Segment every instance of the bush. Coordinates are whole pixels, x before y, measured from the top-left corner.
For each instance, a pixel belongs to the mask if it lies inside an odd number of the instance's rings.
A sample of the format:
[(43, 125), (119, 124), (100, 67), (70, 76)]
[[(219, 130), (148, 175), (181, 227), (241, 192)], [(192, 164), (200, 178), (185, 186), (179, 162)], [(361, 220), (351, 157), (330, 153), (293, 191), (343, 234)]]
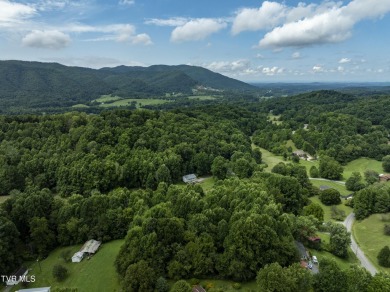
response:
[(319, 198), (324, 205), (336, 205), (341, 203), (340, 194), (337, 190), (333, 189), (327, 189), (322, 191), (321, 192)]
[(385, 224), (384, 229), (384, 233), (385, 235), (390, 236), (390, 224)]
[(67, 249), (61, 252), (61, 258), (66, 262), (70, 262), (72, 257), (72, 254), (70, 249)]
[(241, 289), (241, 284), (239, 283), (235, 283), (232, 285), (234, 289), (238, 290)]
[(380, 251), (377, 257), (378, 261), (378, 264), (384, 267), (390, 267), (390, 250), (389, 246), (384, 246)]
[(54, 278), (58, 281), (63, 281), (68, 275), (68, 271), (64, 266), (60, 265), (55, 265), (53, 268), (52, 274)]
[(333, 205), (331, 208), (331, 218), (338, 221), (343, 221), (346, 217), (345, 211), (343, 210), (338, 209), (337, 207)]

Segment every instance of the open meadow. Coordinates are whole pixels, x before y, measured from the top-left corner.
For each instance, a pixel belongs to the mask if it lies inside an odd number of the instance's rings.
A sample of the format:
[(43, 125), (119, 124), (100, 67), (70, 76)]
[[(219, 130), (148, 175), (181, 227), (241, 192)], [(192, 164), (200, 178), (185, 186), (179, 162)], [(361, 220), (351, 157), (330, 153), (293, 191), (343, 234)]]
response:
[(390, 224), (390, 213), (386, 214), (374, 214), (363, 220), (355, 222), (352, 229), (354, 237), (360, 247), (376, 268), (380, 271), (390, 273), (390, 268), (385, 268), (378, 265), (377, 256), (380, 250), (386, 245), (390, 246), (390, 236), (386, 236), (384, 233), (384, 224)]
[[(38, 262), (33, 262), (26, 266), (30, 269), (29, 275), (35, 275), (36, 281), (27, 288), (38, 287), (43, 287), (50, 286), (53, 288), (70, 288), (77, 287), (79, 292), (87, 292), (94, 291), (98, 292), (113, 291), (120, 291), (120, 285), (118, 276), (115, 269), (114, 262), (116, 257), (119, 252), (120, 247), (124, 242), (124, 240), (116, 240), (107, 243), (103, 243), (95, 255), (89, 259), (85, 258), (79, 263), (73, 263), (70, 261), (65, 261), (62, 256), (65, 251), (69, 251), (70, 257), (79, 250), (82, 245), (78, 245), (58, 248), (52, 252), (48, 257)], [(56, 281), (52, 275), (53, 266), (59, 264), (67, 268), (69, 275), (64, 281), (60, 282)], [(16, 291), (21, 288), (19, 284), (11, 291)]]

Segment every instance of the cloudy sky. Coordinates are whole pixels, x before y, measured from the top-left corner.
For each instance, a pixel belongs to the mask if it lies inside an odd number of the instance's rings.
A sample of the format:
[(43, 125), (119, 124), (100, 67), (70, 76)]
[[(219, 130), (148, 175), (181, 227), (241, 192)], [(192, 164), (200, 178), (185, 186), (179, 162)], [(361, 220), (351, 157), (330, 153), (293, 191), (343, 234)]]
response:
[(390, 81), (390, 0), (307, 1), (213, 0), (70, 0), (0, 0), (0, 59), (5, 60), (15, 59), (62, 63), (67, 65), (97, 68), (108, 66), (126, 65), (183, 64), (198, 65), (241, 80), (253, 82), (271, 82), (294, 81), (302, 82), (325, 81)]

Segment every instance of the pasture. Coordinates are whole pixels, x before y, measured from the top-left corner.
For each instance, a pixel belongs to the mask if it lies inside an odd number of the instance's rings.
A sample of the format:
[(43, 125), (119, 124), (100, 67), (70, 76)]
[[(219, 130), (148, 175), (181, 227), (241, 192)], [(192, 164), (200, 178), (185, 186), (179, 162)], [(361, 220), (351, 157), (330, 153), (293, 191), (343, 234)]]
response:
[[(36, 282), (30, 284), (29, 288), (50, 286), (53, 288), (77, 287), (79, 292), (85, 292), (94, 291), (98, 292), (111, 291), (120, 291), (120, 285), (118, 276), (115, 269), (114, 262), (116, 257), (119, 252), (120, 247), (124, 242), (124, 240), (116, 240), (107, 243), (103, 243), (95, 255), (89, 259), (85, 258), (79, 263), (73, 263), (70, 261), (65, 261), (62, 256), (63, 251), (69, 251), (70, 257), (79, 250), (82, 245), (78, 245), (58, 248), (51, 253), (47, 258), (42, 260), (38, 263), (34, 261), (26, 266), (31, 269), (29, 275), (35, 275)], [(68, 269), (68, 276), (64, 281), (60, 282), (56, 281), (52, 275), (53, 265), (60, 264)], [(21, 288), (18, 284), (13, 291), (16, 291)]]
[(367, 170), (373, 170), (379, 173), (383, 173), (382, 162), (373, 159), (365, 158), (360, 158), (350, 162), (346, 165), (344, 166), (343, 179), (345, 180), (349, 178), (352, 174), (354, 172), (360, 172), (363, 178), (364, 178), (364, 172)]
[(380, 271), (390, 273), (390, 268), (385, 268), (378, 265), (377, 256), (380, 250), (386, 245), (390, 246), (390, 236), (386, 236), (384, 233), (384, 224), (390, 224), (390, 219), (383, 221), (384, 217), (390, 218), (390, 213), (387, 213), (387, 217), (385, 214), (374, 214), (363, 220), (355, 222), (352, 229), (354, 237), (357, 242), (359, 246), (364, 252), (374, 266)]
[(129, 106), (134, 102), (137, 108), (140, 108), (144, 106), (153, 105), (157, 105), (166, 103), (170, 102), (170, 100), (156, 99), (121, 99), (110, 103), (101, 103), (100, 106), (101, 107), (107, 108), (114, 107)]

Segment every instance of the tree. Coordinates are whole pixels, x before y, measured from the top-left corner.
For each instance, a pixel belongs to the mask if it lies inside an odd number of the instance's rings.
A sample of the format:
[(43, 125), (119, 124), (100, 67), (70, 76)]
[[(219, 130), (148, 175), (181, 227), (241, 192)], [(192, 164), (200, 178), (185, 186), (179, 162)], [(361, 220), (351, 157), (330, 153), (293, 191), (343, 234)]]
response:
[(340, 257), (345, 258), (348, 256), (348, 248), (351, 242), (351, 234), (347, 231), (346, 227), (340, 224), (337, 223), (327, 222), (330, 233), (330, 251), (335, 255)]
[(313, 165), (310, 169), (309, 172), (311, 178), (318, 178), (320, 176), (319, 171), (317, 167)]
[(265, 266), (264, 268), (259, 270), (256, 279), (257, 284), (261, 291), (287, 292), (292, 291), (293, 281), (285, 271), (284, 267), (283, 269), (277, 262)]
[(150, 267), (146, 261), (143, 260), (131, 265), (127, 268), (125, 277), (124, 282), (125, 291), (133, 292), (142, 291), (153, 291), (157, 278), (154, 269)]
[(176, 282), (175, 282), (170, 291), (171, 292), (192, 292), (192, 288), (191, 288), (190, 284), (189, 284), (184, 280), (180, 280)]
[(255, 148), (252, 151), (252, 157), (256, 160), (254, 161), (258, 164), (261, 164), (262, 162), (262, 152), (259, 150), (261, 149)]
[(49, 229), (48, 222), (46, 218), (42, 217), (33, 217), (30, 223), (30, 235), (33, 243), (39, 255), (42, 257), (46, 257), (55, 244), (55, 236), (52, 230)]
[(68, 275), (68, 271), (67, 268), (61, 265), (58, 264), (53, 266), (52, 274), (54, 278), (58, 281), (62, 281), (65, 280)]
[(389, 246), (384, 246), (380, 251), (377, 257), (378, 261), (378, 264), (384, 267), (390, 267), (390, 250)]
[(386, 172), (390, 172), (390, 155), (387, 155), (383, 157), (382, 160), (382, 166), (384, 171)]
[(380, 273), (376, 273), (375, 276), (373, 276), (367, 288), (367, 292), (375, 292), (379, 291), (384, 292), (390, 292), (390, 277), (386, 274)]
[(172, 180), (170, 171), (166, 165), (164, 164), (163, 164), (157, 169), (156, 174), (156, 180), (157, 184), (164, 182), (168, 184), (168, 185), (172, 183)]
[(362, 180), (362, 176), (361, 176), (360, 172), (353, 172), (351, 176), (351, 177), (348, 178), (345, 184), (347, 190), (353, 191), (355, 192), (360, 190), (364, 188), (365, 186)]
[(226, 178), (227, 177), (229, 161), (223, 157), (221, 156), (217, 156), (213, 161), (211, 168), (211, 171), (214, 177), (218, 180), (222, 180)]
[(367, 170), (364, 172), (364, 176), (365, 180), (369, 185), (374, 184), (374, 183), (379, 181), (379, 176), (378, 172), (377, 172), (373, 170)]
[(331, 260), (324, 258), (321, 262), (321, 269), (320, 273), (316, 274), (314, 277), (314, 290), (320, 292), (334, 292), (347, 291), (348, 287), (347, 278), (345, 272), (340, 269), (336, 262), (332, 258)]
[(319, 197), (321, 201), (324, 205), (336, 205), (341, 203), (340, 194), (336, 189), (331, 188), (329, 189), (328, 189), (321, 191)]
[(169, 290), (169, 285), (167, 281), (164, 277), (159, 277), (156, 282), (156, 287), (155, 285), (156, 292), (168, 292)]
[(309, 205), (304, 207), (303, 210), (303, 215), (306, 216), (312, 215), (316, 218), (321, 222), (325, 221), (324, 220), (324, 211), (320, 204), (314, 203), (310, 203)]
[(364, 268), (360, 266), (356, 265), (353, 265), (348, 269), (346, 271), (348, 285), (348, 289), (347, 292), (348, 292), (363, 291), (361, 292), (367, 291), (367, 288), (370, 282), (372, 277), (370, 273)]
[(17, 252), (17, 246), (19, 242), (19, 233), (14, 223), (6, 217), (6, 215), (4, 211), (0, 209), (0, 266), (0, 270), (4, 273), (12, 272), (12, 271), (20, 262), (20, 253)]
[(334, 159), (328, 156), (322, 156), (319, 163), (319, 173), (322, 178), (324, 178), (332, 180), (336, 180), (341, 179), (343, 171), (343, 167)]

